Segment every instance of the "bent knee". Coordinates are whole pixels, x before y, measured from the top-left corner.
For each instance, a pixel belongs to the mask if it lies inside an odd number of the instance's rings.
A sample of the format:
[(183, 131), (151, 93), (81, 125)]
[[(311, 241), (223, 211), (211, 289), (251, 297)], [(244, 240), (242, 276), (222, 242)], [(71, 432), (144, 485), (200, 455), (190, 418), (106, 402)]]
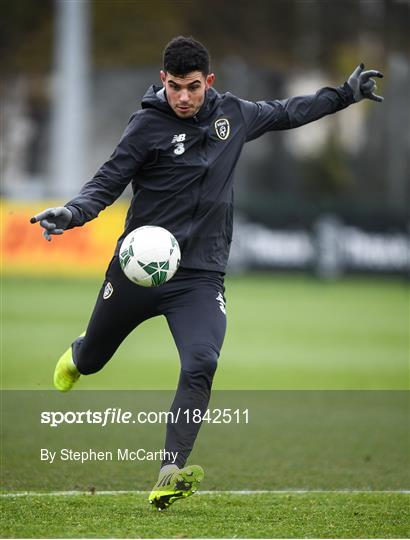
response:
[(111, 351), (108, 351), (107, 348), (93, 346), (89, 341), (81, 337), (81, 338), (76, 339), (72, 345), (73, 357), (74, 363), (76, 364), (77, 368), (82, 375), (88, 375), (93, 374), (101, 370), (112, 356)]
[(181, 357), (182, 370), (192, 374), (199, 374), (203, 373), (209, 376), (213, 376), (217, 368), (219, 354), (212, 345), (206, 344), (193, 344), (183, 350)]

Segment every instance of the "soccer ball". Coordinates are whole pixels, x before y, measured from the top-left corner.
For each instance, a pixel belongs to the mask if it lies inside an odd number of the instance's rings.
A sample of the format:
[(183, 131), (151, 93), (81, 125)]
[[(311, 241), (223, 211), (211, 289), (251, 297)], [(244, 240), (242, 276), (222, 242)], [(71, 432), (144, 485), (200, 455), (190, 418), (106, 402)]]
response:
[(180, 261), (180, 250), (178, 242), (172, 234), (167, 230), (161, 227), (155, 226), (144, 226), (136, 229), (126, 236), (121, 245), (119, 253), (119, 261), (124, 274), (135, 284), (145, 287), (156, 287), (166, 282), (172, 278), (178, 269)]

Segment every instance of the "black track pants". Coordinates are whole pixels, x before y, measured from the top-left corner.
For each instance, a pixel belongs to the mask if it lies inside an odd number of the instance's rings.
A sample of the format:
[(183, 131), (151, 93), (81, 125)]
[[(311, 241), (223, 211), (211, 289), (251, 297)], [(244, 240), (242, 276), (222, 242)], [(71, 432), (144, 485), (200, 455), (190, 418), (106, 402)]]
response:
[[(132, 283), (123, 273), (119, 265), (118, 258), (114, 257), (109, 266), (84, 338), (77, 339), (73, 344), (73, 357), (78, 370), (84, 375), (97, 372), (108, 362), (127, 335), (141, 323), (149, 318), (160, 315), (165, 316), (179, 352), (181, 368), (178, 386), (171, 410), (175, 412), (178, 408), (191, 411), (197, 409), (204, 413), (208, 405), (211, 387), (226, 329), (226, 321), (223, 277), (223, 273), (198, 270), (179, 269), (176, 275), (167, 283), (157, 288), (143, 288)], [(187, 415), (180, 415), (177, 423), (167, 423), (165, 450), (179, 453), (176, 462), (180, 468), (184, 465), (191, 451), (200, 427), (200, 423), (186, 422)]]

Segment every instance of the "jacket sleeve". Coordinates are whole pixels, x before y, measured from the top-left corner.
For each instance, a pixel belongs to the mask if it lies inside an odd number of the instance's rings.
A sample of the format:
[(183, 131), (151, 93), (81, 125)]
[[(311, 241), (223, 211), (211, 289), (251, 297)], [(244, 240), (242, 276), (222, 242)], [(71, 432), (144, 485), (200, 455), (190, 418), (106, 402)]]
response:
[(301, 126), (343, 109), (354, 102), (353, 94), (349, 85), (345, 83), (345, 85), (335, 88), (326, 87), (319, 90), (315, 94), (289, 98), (284, 100), (250, 102), (239, 99), (246, 130), (246, 141), (250, 141), (259, 137), (268, 131), (289, 129)]
[(143, 135), (141, 114), (135, 113), (131, 118), (117, 146), (107, 162), (102, 165), (93, 178), (84, 185), (78, 195), (64, 205), (73, 213), (72, 220), (67, 228), (69, 229), (77, 226), (81, 226), (87, 222), (97, 217), (102, 210), (113, 203), (122, 193), (144, 161), (147, 154), (147, 144), (146, 139)]

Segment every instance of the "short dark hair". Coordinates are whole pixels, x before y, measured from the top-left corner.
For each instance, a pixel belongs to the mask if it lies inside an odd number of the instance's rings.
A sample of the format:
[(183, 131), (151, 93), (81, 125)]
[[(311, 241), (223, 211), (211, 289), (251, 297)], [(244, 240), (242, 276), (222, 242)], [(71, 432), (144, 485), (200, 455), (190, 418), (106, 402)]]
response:
[(192, 37), (179, 36), (172, 39), (165, 47), (163, 57), (163, 61), (164, 71), (172, 74), (175, 76), (184, 76), (193, 71), (201, 71), (206, 77), (209, 73), (210, 65), (210, 56), (208, 51), (205, 46)]

